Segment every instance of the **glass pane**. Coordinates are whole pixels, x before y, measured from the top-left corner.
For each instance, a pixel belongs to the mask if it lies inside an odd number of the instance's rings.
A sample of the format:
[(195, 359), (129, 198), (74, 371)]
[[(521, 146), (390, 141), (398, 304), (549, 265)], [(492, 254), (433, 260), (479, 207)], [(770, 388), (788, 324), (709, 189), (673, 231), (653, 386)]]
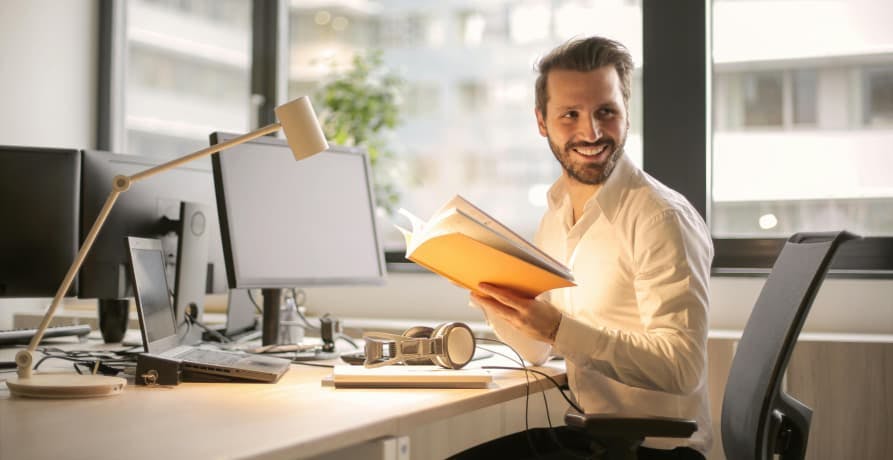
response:
[[(386, 185), (399, 192), (395, 207), (404, 207), (425, 218), (456, 193), (463, 195), (523, 235), (531, 238), (545, 209), (545, 192), (561, 172), (545, 140), (538, 135), (534, 112), (534, 65), (540, 57), (567, 39), (597, 34), (619, 40), (629, 48), (636, 64), (630, 110), (631, 125), (625, 151), (636, 163), (641, 164), (641, 11), (638, 0), (495, 0), (480, 2), (461, 0), (314, 0), (293, 0), (290, 5), (290, 97), (317, 92), (319, 87), (344, 75), (355, 56), (367, 56), (380, 49), (383, 64), (371, 80), (393, 73), (404, 82), (399, 91), (398, 126), (375, 133), (373, 141), (394, 156), (375, 165), (379, 203)], [(402, 238), (390, 222), (406, 224), (399, 218), (382, 213), (386, 248), (396, 250), (403, 246)], [(321, 101), (314, 99), (314, 104), (321, 113)]]
[(214, 131), (245, 132), (250, 129), (251, 2), (239, 0), (135, 0), (127, 2), (127, 58), (125, 104), (125, 133), (124, 152), (163, 157), (179, 156), (208, 146), (210, 133)]
[[(797, 231), (816, 231), (846, 229), (865, 235), (893, 235), (893, 131), (893, 28), (889, 27), (893, 4), (887, 0), (815, 0), (809, 1), (715, 0), (713, 7), (714, 118), (711, 225), (716, 237), (785, 237)], [(753, 24), (759, 24), (759, 33), (754, 32)]]
[(818, 80), (818, 71), (814, 69), (800, 69), (792, 72), (793, 95), (793, 123), (796, 125), (815, 125), (817, 121), (817, 108)]

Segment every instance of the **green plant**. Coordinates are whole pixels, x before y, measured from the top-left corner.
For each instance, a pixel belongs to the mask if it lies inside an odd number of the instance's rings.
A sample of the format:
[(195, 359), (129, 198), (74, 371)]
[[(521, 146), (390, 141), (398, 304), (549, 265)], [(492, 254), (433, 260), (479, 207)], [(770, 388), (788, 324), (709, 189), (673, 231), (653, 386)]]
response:
[(349, 146), (361, 146), (367, 149), (374, 177), (376, 205), (391, 216), (401, 197), (397, 183), (399, 164), (398, 160), (385, 138), (388, 131), (396, 128), (400, 122), (400, 94), (403, 88), (403, 80), (391, 71), (385, 68), (380, 50), (364, 54), (356, 54), (352, 61), (352, 67), (344, 73), (335, 75), (318, 89), (314, 99), (320, 103), (319, 113), (324, 132), (329, 140), (335, 144)]

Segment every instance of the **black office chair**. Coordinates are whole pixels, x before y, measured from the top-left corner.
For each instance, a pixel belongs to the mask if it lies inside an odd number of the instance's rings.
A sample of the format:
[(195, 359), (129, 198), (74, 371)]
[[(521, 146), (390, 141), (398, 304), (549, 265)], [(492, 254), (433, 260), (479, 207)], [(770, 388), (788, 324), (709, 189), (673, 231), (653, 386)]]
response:
[[(737, 348), (724, 394), (721, 424), (723, 448), (728, 460), (766, 460), (778, 453), (782, 459), (802, 459), (805, 455), (812, 410), (781, 390), (782, 379), (803, 324), (836, 250), (841, 243), (859, 237), (844, 231), (831, 233), (798, 233), (789, 238), (782, 249), (753, 309)], [(593, 453), (598, 459), (635, 459), (638, 447), (646, 437), (665, 437), (688, 438), (697, 430), (697, 424), (689, 419), (625, 417), (620, 414), (582, 414), (570, 409), (565, 418), (566, 425), (585, 431), (593, 441)]]

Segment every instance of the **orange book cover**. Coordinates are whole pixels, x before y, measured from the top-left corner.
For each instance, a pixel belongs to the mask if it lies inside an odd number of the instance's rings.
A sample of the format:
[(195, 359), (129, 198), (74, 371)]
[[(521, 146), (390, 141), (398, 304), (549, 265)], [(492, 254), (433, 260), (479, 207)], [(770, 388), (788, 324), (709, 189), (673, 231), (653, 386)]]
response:
[(467, 289), (477, 291), (477, 285), (484, 282), (508, 287), (531, 296), (553, 289), (574, 286), (573, 276), (566, 267), (540, 250), (460, 196), (456, 196), (443, 207), (427, 223), (404, 210), (399, 211), (412, 222), (413, 230), (409, 231), (398, 227), (405, 234), (407, 245), (407, 258)]

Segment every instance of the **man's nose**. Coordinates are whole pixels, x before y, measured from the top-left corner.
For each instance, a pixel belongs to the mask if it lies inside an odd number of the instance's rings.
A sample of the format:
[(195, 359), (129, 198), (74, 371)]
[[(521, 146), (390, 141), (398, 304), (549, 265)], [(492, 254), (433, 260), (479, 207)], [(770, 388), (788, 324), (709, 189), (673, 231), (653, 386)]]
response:
[(602, 133), (599, 121), (593, 117), (588, 118), (581, 118), (579, 129), (578, 129), (581, 140), (588, 142), (596, 142), (602, 137)]

